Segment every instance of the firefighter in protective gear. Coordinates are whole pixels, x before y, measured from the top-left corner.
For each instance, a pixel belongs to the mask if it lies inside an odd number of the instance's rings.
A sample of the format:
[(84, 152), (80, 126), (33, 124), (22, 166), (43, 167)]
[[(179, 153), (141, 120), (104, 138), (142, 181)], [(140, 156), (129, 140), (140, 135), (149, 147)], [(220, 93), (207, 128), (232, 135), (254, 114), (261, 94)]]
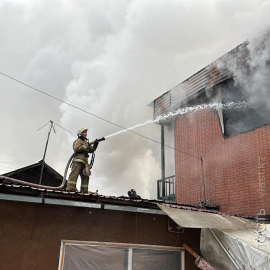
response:
[(87, 133), (88, 129), (86, 128), (80, 128), (77, 133), (78, 137), (79, 138), (74, 141), (73, 145), (73, 149), (76, 154), (73, 161), (72, 166), (67, 185), (67, 191), (76, 191), (76, 185), (79, 174), (81, 178), (81, 192), (86, 193), (88, 192), (89, 177), (91, 173), (90, 170), (90, 166), (88, 162), (89, 153), (92, 153), (97, 149), (98, 143), (97, 139), (94, 143), (89, 143), (87, 137)]

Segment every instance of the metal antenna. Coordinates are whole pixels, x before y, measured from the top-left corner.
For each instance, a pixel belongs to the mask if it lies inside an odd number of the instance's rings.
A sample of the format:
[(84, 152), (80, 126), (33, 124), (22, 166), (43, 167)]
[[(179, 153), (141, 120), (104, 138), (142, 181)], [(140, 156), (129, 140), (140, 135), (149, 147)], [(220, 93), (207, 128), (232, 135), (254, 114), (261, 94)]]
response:
[(54, 124), (52, 120), (50, 120), (50, 124), (51, 124), (48, 134), (47, 140), (44, 153), (42, 161), (41, 173), (40, 175), (39, 184), (41, 184), (43, 173), (45, 162), (45, 158), (48, 144), (50, 136), (51, 130), (53, 129), (55, 133), (56, 133), (55, 129), (53, 125)]

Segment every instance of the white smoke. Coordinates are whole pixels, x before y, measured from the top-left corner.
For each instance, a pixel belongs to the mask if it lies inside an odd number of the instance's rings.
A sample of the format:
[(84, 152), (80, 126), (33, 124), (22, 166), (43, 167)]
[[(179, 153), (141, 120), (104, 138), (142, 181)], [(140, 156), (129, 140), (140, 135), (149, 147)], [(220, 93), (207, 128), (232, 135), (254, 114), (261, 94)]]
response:
[[(269, 29), (260, 32), (257, 36), (250, 39), (246, 42), (239, 46), (236, 52), (227, 55), (218, 61), (218, 67), (222, 69), (225, 67), (227, 69), (233, 74), (234, 87), (231, 91), (226, 91), (228, 98), (233, 100), (234, 98), (246, 100), (252, 110), (246, 112), (246, 117), (244, 121), (240, 120), (231, 121), (230, 125), (232, 129), (238, 131), (238, 133), (244, 132), (258, 127), (270, 123), (269, 117), (270, 109), (269, 97), (270, 93), (270, 30)], [(227, 85), (228, 90), (231, 86)], [(252, 114), (252, 117), (247, 114)]]
[(269, 80), (270, 72), (270, 29), (260, 34), (261, 35), (257, 37), (250, 40), (247, 46), (248, 52), (247, 61), (248, 67), (243, 66), (235, 67), (233, 71), (234, 75), (235, 83), (244, 89), (248, 94), (248, 98), (249, 102), (256, 105), (261, 104), (266, 102), (270, 109), (269, 93), (270, 95), (270, 78)]
[[(146, 106), (149, 102), (205, 66), (263, 28), (268, 22), (270, 1), (201, 1), (149, 0), (118, 1), (102, 0), (89, 2), (85, 1), (44, 0), (38, 1), (1, 0), (0, 5), (0, 70), (37, 88), (88, 111), (125, 127), (130, 127), (152, 118), (152, 109)], [(121, 130), (119, 128), (44, 96), (16, 83), (0, 77), (0, 98), (1, 121), (0, 162), (11, 162), (0, 164), (16, 168), (33, 163), (42, 158), (47, 135), (47, 127), (37, 132), (39, 127), (51, 120), (70, 130), (75, 134), (78, 128), (88, 125), (90, 141)], [(90, 186), (91, 190), (99, 189), (101, 193), (116, 195), (125, 195), (128, 190), (133, 188), (143, 197), (154, 197), (153, 179), (160, 175), (160, 145), (154, 143), (130, 133), (126, 133), (109, 139), (101, 143), (98, 149)], [(72, 152), (72, 143), (76, 137), (56, 127), (57, 133), (51, 135), (46, 162), (62, 174), (67, 160)], [(156, 140), (160, 140), (160, 130), (157, 124), (139, 128), (137, 132)]]

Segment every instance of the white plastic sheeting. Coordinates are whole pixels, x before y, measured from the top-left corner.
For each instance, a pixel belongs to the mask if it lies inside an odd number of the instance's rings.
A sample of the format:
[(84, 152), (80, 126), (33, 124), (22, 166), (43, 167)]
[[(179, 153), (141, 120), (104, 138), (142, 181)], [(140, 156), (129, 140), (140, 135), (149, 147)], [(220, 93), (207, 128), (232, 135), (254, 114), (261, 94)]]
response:
[(270, 224), (260, 224), (256, 222), (248, 219), (237, 217), (217, 214), (200, 211), (189, 210), (169, 207), (160, 204), (157, 206), (162, 210), (181, 227), (192, 228), (201, 228), (201, 251), (205, 260), (213, 267), (219, 270), (270, 270)]
[(163, 270), (177, 270), (182, 269), (182, 254), (181, 250), (163, 250), (159, 246), (159, 249), (141, 248), (137, 246), (115, 246), (101, 243), (93, 245), (89, 244), (74, 244), (71, 243), (62, 245), (62, 252), (60, 256), (59, 266), (59, 270), (82, 270), (86, 269), (115, 270), (152, 270), (156, 269)]
[(270, 225), (263, 225), (255, 229), (244, 229), (246, 228), (238, 229), (201, 229), (201, 251), (205, 259), (214, 267), (218, 270), (226, 270), (228, 269), (233, 270), (237, 269), (254, 270), (270, 270)]
[(73, 245), (67, 245), (65, 249), (65, 254), (64, 261), (63, 270), (96, 269), (100, 269), (115, 270), (113, 269), (125, 270), (127, 263), (127, 258), (126, 254), (125, 249), (116, 248), (100, 247), (96, 246), (92, 247), (93, 246)]

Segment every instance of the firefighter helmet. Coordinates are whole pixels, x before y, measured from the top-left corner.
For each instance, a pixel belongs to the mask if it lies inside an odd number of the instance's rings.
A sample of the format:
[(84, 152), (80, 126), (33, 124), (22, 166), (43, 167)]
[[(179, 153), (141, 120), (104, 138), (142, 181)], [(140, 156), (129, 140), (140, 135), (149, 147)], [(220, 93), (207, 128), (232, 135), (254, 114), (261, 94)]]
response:
[(78, 136), (81, 136), (83, 132), (84, 131), (88, 131), (88, 128), (84, 127), (82, 128), (80, 128), (77, 133)]

